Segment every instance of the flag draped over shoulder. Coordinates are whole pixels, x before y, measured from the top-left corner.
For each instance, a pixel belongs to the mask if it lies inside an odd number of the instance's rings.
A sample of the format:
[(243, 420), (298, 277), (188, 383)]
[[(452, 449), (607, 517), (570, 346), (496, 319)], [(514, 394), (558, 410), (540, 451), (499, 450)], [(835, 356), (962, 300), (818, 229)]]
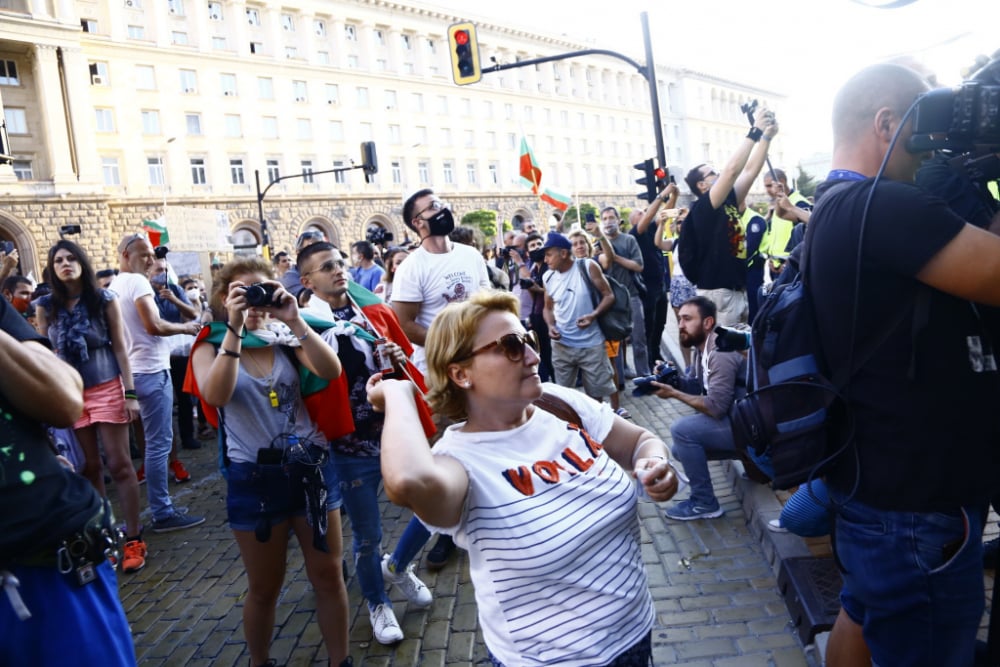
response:
[[(314, 375), (304, 366), (299, 365), (300, 388), (307, 411), (328, 440), (334, 440), (355, 431), (346, 376), (342, 373), (338, 378), (328, 381)], [(394, 313), (380, 298), (351, 280), (348, 284), (348, 294), (374, 329), (381, 335), (398, 344), (409, 358), (414, 348), (405, 335)], [(183, 389), (201, 400), (207, 420), (218, 428), (218, 417), (215, 409), (203, 401), (191, 364), (192, 354), (188, 366)], [(203, 342), (219, 346), (226, 333), (226, 323), (214, 322), (201, 330), (191, 352)], [(420, 423), (428, 438), (436, 432), (429, 407), (422, 399), (418, 399), (417, 404)], [(322, 319), (307, 311), (299, 311), (304, 321), (319, 334), (334, 325), (333, 321)], [(264, 346), (268, 344), (252, 332), (246, 332), (241, 346), (250, 348)], [(411, 364), (406, 367), (421, 392), (426, 392), (425, 380), (417, 368)], [(372, 343), (376, 338), (366, 330), (351, 323), (357, 330), (360, 337)]]
[(167, 245), (170, 241), (168, 230), (164, 223), (156, 220), (143, 220), (142, 227), (149, 237), (150, 242), (153, 247)]
[(541, 170), (536, 161), (532, 151), (526, 140), (526, 138), (522, 137), (520, 151), (520, 176), (524, 185), (531, 188), (534, 194), (538, 194), (542, 174)]
[(566, 211), (569, 207), (571, 203), (571, 198), (568, 196), (557, 192), (551, 189), (546, 188), (541, 195), (540, 199), (561, 211)]

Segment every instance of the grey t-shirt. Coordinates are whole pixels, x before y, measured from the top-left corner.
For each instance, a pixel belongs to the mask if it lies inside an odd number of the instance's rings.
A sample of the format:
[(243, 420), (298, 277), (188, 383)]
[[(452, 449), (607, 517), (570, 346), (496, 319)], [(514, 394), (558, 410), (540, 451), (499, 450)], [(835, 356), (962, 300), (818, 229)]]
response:
[[(635, 238), (628, 234), (619, 233), (613, 238), (609, 239), (617, 255), (638, 262), (643, 267), (643, 259), (641, 250)], [(630, 297), (638, 297), (638, 291), (635, 285), (635, 275), (641, 275), (641, 272), (634, 272), (614, 262), (607, 273), (613, 277), (625, 286), (628, 290)]]
[[(230, 460), (236, 462), (256, 462), (258, 449), (273, 445), (283, 449), (288, 443), (287, 434), (294, 434), (301, 441), (307, 440), (315, 445), (326, 446), (326, 439), (319, 431), (309, 416), (301, 396), (298, 371), (285, 350), (278, 345), (274, 349), (274, 365), (266, 377), (258, 378), (249, 374), (245, 368), (246, 358), (241, 359), (235, 388), (231, 401), (224, 407), (227, 452)], [(270, 396), (272, 389), (276, 395), (278, 405), (273, 407)]]

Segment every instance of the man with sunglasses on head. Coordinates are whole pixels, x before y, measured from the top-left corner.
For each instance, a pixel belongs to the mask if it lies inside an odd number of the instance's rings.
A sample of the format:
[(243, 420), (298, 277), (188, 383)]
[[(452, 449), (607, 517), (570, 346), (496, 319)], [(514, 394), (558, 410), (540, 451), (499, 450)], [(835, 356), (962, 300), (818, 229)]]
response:
[[(289, 267), (278, 279), (281, 284), (289, 293), (298, 298), (300, 293), (305, 289), (301, 281), (301, 277), (297, 265), (289, 262)], [(327, 241), (324, 233), (317, 229), (313, 228), (306, 230), (299, 235), (295, 246), (296, 254), (301, 253), (304, 249), (313, 244)]]
[[(392, 306), (408, 339), (414, 344), (413, 362), (424, 375), (427, 371), (424, 347), (428, 328), (438, 313), (450, 303), (464, 301), (476, 291), (490, 289), (490, 282), (485, 261), (475, 248), (453, 242), (447, 237), (456, 227), (451, 210), (428, 187), (409, 196), (404, 203), (402, 213), (403, 221), (419, 238), (419, 245), (398, 268), (393, 283)], [(437, 570), (443, 567), (454, 550), (454, 543), (448, 535), (441, 535), (427, 557), (428, 568)]]
[(161, 317), (155, 301), (155, 291), (146, 276), (152, 270), (155, 260), (154, 249), (144, 234), (129, 234), (123, 238), (118, 247), (120, 271), (108, 288), (118, 295), (128, 342), (128, 353), (146, 441), (144, 467), (148, 499), (152, 517), (152, 530), (157, 533), (174, 531), (192, 527), (204, 522), (206, 518), (178, 512), (172, 503), (168, 489), (168, 461), (173, 439), (172, 415), (173, 411), (173, 392), (170, 379), (170, 353), (174, 343), (171, 337), (177, 334), (197, 335), (202, 327), (198, 321), (179, 323), (170, 322)]
[(772, 112), (762, 109), (757, 115), (754, 125), (722, 169), (718, 171), (710, 164), (700, 164), (688, 172), (684, 180), (697, 199), (691, 206), (679, 247), (685, 275), (698, 286), (698, 294), (713, 299), (718, 309), (718, 324), (725, 326), (747, 321), (748, 305), (746, 290), (746, 248), (740, 210), (753, 183), (763, 167), (771, 141), (778, 131), (778, 125)]

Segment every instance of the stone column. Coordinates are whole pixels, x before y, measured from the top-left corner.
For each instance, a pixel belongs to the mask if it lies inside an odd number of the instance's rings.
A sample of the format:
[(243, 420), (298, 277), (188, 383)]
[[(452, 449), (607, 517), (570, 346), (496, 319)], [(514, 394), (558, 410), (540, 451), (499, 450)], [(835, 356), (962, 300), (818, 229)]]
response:
[(62, 183), (68, 184), (76, 181), (71, 158), (66, 120), (67, 109), (64, 105), (59, 75), (56, 50), (55, 46), (36, 44), (33, 51), (33, 62), (37, 96), (40, 104), (46, 152), (48, 159), (48, 174), (37, 175), (42, 177), (49, 176), (56, 185)]
[[(17, 179), (13, 170), (12, 163), (3, 160), (0, 164), (0, 183), (7, 183), (16, 182)], [(0, 117), (3, 117), (4, 111), (4, 105), (2, 95), (3, 88), (0, 86)], [(3, 150), (2, 152), (8, 155), (13, 155), (9, 144), (3, 146)], [(10, 139), (5, 137), (8, 141)]]

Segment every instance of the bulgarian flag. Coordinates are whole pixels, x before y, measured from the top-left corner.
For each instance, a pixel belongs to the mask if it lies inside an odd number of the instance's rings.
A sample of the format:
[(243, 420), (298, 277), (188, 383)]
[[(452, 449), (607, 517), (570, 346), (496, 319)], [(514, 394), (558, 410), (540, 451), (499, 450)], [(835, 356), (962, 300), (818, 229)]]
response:
[(546, 188), (541, 195), (540, 199), (561, 211), (566, 211), (569, 207), (571, 203), (571, 198), (548, 188)]
[(533, 194), (538, 194), (542, 173), (528, 144), (525, 137), (522, 137), (520, 149), (520, 156), (519, 169), (522, 182), (526, 187), (531, 187)]
[(168, 244), (170, 240), (168, 231), (164, 223), (157, 220), (143, 220), (142, 226), (143, 230), (147, 233), (151, 244), (154, 248)]

